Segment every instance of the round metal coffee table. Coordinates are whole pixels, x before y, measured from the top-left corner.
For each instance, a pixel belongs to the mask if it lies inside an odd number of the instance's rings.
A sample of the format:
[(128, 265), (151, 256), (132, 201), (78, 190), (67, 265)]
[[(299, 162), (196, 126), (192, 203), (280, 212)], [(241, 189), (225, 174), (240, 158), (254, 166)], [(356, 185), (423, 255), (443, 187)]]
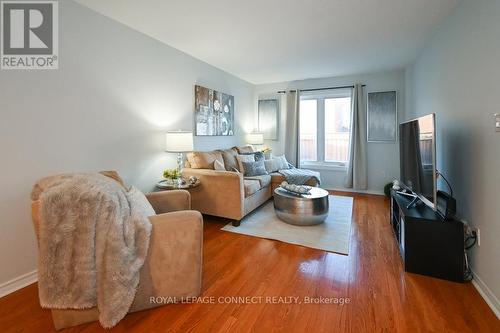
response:
[(329, 209), (329, 193), (323, 189), (315, 187), (311, 188), (310, 194), (304, 195), (296, 195), (278, 187), (274, 192), (274, 206), (277, 216), (283, 221), (290, 224), (302, 226), (306, 226), (322, 224), (328, 215)]

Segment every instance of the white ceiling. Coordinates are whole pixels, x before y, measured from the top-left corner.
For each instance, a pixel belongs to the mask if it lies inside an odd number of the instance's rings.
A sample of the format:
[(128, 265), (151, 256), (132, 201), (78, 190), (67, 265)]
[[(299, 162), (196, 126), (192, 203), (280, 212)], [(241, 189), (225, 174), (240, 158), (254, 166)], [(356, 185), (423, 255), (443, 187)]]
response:
[(426, 40), (460, 0), (206, 0), (76, 0), (81, 4), (197, 58), (255, 84), (319, 77), (336, 76), (400, 68), (410, 63), (416, 56)]

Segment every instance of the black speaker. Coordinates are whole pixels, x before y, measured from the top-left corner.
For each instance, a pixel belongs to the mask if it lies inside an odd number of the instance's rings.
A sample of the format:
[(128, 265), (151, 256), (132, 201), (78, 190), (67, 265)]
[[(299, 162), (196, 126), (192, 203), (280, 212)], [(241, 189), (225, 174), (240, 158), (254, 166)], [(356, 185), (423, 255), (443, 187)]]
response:
[(437, 190), (437, 205), (436, 209), (437, 211), (445, 220), (454, 218), (456, 213), (456, 201), (452, 196), (445, 192)]

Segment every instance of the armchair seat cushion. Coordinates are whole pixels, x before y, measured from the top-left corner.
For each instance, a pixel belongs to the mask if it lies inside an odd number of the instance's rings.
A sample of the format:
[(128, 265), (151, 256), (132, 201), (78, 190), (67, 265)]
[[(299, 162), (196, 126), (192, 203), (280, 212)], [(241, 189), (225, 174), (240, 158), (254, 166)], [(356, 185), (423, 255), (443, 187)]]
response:
[(244, 179), (244, 189), (245, 197), (248, 197), (252, 195), (261, 189), (260, 181), (256, 179)]

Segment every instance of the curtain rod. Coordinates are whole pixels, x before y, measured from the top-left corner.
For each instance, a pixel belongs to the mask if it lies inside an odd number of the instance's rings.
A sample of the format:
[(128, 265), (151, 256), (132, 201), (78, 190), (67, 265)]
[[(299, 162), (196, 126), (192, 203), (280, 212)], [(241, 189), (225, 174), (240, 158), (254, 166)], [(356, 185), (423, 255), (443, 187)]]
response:
[[(330, 87), (324, 88), (319, 88), (305, 89), (301, 89), (298, 91), (306, 92), (311, 91), (330, 90), (341, 89), (354, 88), (354, 85), (349, 85), (347, 86)], [(278, 91), (277, 93), (286, 93), (286, 90), (280, 90), (282, 91)], [(294, 90), (290, 90), (290, 92), (294, 92), (297, 91), (296, 89)], [(366, 87), (366, 85), (362, 85), (362, 87)]]

